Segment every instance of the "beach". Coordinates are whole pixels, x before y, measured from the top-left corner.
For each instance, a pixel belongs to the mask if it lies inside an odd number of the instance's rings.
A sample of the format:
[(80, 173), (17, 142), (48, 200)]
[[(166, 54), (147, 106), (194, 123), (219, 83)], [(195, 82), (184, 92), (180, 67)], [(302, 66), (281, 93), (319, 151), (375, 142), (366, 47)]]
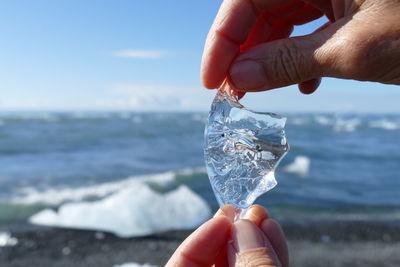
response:
[[(18, 239), (18, 245), (11, 247), (0, 247), (0, 266), (14, 267), (21, 266), (45, 266), (62, 267), (66, 266), (85, 267), (89, 266), (108, 267), (126, 263), (152, 264), (162, 267), (182, 241), (189, 235), (191, 231), (173, 231), (142, 237), (122, 239), (114, 235), (101, 232), (27, 226), (23, 227), (18, 227), (19, 231), (12, 232), (12, 236)], [(288, 239), (291, 266), (323, 267), (354, 266), (400, 266), (400, 226), (395, 224), (390, 225), (377, 223), (348, 222), (342, 223), (303, 225), (282, 225)]]

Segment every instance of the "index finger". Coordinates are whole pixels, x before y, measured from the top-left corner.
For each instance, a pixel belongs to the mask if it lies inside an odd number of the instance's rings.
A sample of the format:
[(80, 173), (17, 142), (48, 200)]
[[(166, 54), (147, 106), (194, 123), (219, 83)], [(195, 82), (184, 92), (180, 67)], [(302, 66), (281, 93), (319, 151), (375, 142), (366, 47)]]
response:
[(210, 220), (204, 224), (188, 237), (179, 247), (165, 266), (184, 267), (200, 267), (213, 265), (220, 251), (225, 248), (226, 244), (229, 240), (232, 223), (228, 217), (224, 216), (219, 216)]
[(294, 1), (292, 0), (225, 0), (222, 4), (213, 24), (207, 37), (203, 55), (201, 71), (201, 78), (205, 87), (211, 89), (219, 87), (225, 78), (226, 74), (231, 63), (240, 50), (240, 46), (246, 41), (247, 37), (258, 18), (261, 13), (278, 8)]

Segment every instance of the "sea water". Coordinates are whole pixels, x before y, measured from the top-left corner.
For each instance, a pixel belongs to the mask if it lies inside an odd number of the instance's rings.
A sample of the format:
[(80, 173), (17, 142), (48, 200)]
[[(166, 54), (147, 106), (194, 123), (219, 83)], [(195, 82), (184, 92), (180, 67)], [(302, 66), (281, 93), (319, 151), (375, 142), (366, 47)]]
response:
[[(126, 196), (125, 191), (138, 183), (145, 184), (154, 192), (163, 196), (178, 189), (183, 185), (191, 190), (176, 191), (184, 200), (195, 194), (200, 197), (215, 211), (218, 207), (204, 167), (203, 147), (204, 127), (207, 117), (207, 112), (168, 113), (162, 112), (145, 113), (125, 112), (69, 112), (63, 113), (49, 112), (0, 113), (0, 231), (8, 231), (10, 227), (1, 229), (2, 225), (25, 221), (32, 215), (48, 208), (58, 211), (72, 203), (95, 202), (110, 199), (112, 201)], [(279, 185), (255, 201), (267, 207), (272, 216), (280, 221), (308, 219), (317, 220), (325, 218), (329, 220), (358, 219), (378, 219), (390, 221), (400, 218), (400, 140), (400, 114), (361, 114), (288, 113), (286, 127), (286, 134), (292, 148), (275, 171)], [(144, 205), (142, 210), (136, 209), (136, 214), (146, 214)], [(135, 195), (131, 195), (128, 203), (136, 203)], [(78, 215), (81, 205), (67, 207), (75, 207)], [(159, 229), (154, 218), (154, 229)]]

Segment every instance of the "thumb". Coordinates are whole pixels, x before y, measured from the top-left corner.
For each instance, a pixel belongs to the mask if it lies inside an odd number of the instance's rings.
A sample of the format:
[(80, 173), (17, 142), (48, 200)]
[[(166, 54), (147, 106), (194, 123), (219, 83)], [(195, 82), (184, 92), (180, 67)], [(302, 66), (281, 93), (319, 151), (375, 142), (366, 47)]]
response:
[(272, 267), (276, 267), (281, 266), (278, 257), (269, 241), (260, 229), (253, 223), (247, 220), (239, 220), (234, 224), (233, 231), (233, 239), (228, 246), (228, 252), (229, 266), (242, 267), (253, 267), (257, 266)]
[(330, 73), (331, 67), (334, 63), (331, 59), (334, 51), (327, 47), (328, 41), (339, 25), (331, 25), (325, 29), (306, 36), (287, 38), (273, 41), (262, 44), (240, 54), (231, 65), (228, 75), (230, 83), (238, 90), (245, 91), (261, 91), (304, 82), (317, 79)]

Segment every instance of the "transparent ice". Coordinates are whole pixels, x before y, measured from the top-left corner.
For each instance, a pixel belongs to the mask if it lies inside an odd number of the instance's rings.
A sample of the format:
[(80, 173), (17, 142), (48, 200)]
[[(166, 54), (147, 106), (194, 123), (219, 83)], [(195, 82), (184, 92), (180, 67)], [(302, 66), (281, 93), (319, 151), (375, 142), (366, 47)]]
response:
[(254, 202), (257, 197), (273, 188), (277, 183), (274, 175), (274, 171), (280, 161), (289, 149), (284, 130), (286, 118), (272, 113), (253, 112), (247, 109), (238, 102), (238, 98), (229, 89), (220, 89), (217, 94), (212, 104), (205, 131), (205, 140), (204, 151), (207, 170), (213, 190), (220, 205), (231, 204), (244, 212)]

